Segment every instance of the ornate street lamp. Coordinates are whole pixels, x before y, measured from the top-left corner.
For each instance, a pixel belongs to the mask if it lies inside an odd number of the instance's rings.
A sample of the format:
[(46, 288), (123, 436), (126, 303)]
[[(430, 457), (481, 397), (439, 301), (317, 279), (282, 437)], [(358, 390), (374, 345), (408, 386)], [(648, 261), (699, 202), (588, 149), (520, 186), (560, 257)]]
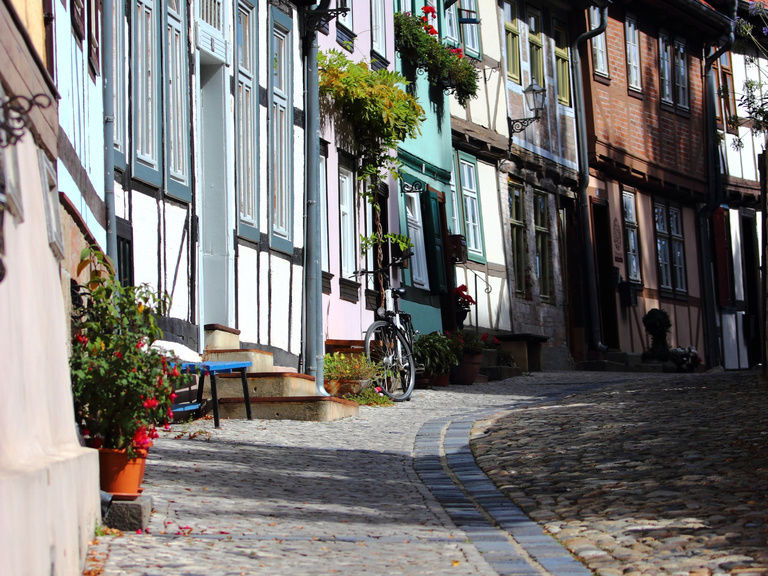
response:
[(540, 113), (543, 109), (545, 104), (546, 92), (545, 88), (538, 85), (534, 80), (523, 92), (528, 109), (534, 111), (535, 116), (517, 119), (512, 119), (508, 118), (508, 124), (510, 136), (510, 145), (512, 134), (521, 132), (532, 123), (540, 119)]

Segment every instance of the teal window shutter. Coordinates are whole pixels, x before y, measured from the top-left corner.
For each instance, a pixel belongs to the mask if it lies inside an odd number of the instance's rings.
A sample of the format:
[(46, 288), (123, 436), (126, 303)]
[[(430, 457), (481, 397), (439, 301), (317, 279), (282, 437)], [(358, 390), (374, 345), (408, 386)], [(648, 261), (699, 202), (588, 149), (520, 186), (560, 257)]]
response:
[(443, 228), (442, 221), (440, 200), (436, 191), (429, 190), (421, 193), (422, 216), (424, 225), (424, 233), (430, 286), (433, 292), (446, 293), (448, 289), (445, 261), (445, 250), (442, 232)]

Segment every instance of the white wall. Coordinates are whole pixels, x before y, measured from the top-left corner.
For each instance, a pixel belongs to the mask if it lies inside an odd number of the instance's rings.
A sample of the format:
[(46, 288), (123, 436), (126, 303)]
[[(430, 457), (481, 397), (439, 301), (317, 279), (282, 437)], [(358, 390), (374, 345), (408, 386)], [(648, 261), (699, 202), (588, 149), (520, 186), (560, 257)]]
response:
[(78, 574), (95, 525), (100, 519), (97, 451), (80, 447), (76, 435), (67, 354), (69, 331), (58, 263), (49, 246), (44, 202), (36, 147), (28, 136), (16, 147), (19, 157), (23, 222), (6, 213), (4, 227), (6, 277), (0, 284), (0, 363), (3, 367), (3, 377), (0, 381), (0, 527), (0, 570), (7, 575)]

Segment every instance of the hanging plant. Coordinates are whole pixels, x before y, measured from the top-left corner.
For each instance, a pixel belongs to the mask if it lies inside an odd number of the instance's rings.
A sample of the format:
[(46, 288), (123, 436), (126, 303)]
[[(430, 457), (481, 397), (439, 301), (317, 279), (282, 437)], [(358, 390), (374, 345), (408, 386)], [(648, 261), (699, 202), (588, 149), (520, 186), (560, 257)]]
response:
[(424, 15), (420, 17), (406, 12), (396, 12), (394, 16), (395, 32), (395, 45), (403, 61), (415, 68), (426, 71), (430, 85), (449, 91), (454, 94), (462, 106), (466, 106), (470, 99), (476, 97), (478, 88), (477, 70), (469, 60), (465, 58), (462, 49), (446, 46), (440, 42), (437, 31), (430, 22), (436, 18), (435, 8), (425, 5), (422, 9)]

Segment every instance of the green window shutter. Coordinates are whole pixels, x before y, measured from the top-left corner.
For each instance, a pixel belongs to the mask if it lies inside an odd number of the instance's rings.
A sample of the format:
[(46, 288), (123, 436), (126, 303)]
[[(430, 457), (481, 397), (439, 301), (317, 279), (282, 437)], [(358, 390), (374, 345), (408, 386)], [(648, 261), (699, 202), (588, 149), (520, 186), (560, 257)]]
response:
[(445, 262), (445, 251), (442, 232), (440, 203), (437, 192), (429, 190), (420, 194), (424, 230), (425, 244), (430, 285), (432, 292), (446, 293), (448, 289)]

